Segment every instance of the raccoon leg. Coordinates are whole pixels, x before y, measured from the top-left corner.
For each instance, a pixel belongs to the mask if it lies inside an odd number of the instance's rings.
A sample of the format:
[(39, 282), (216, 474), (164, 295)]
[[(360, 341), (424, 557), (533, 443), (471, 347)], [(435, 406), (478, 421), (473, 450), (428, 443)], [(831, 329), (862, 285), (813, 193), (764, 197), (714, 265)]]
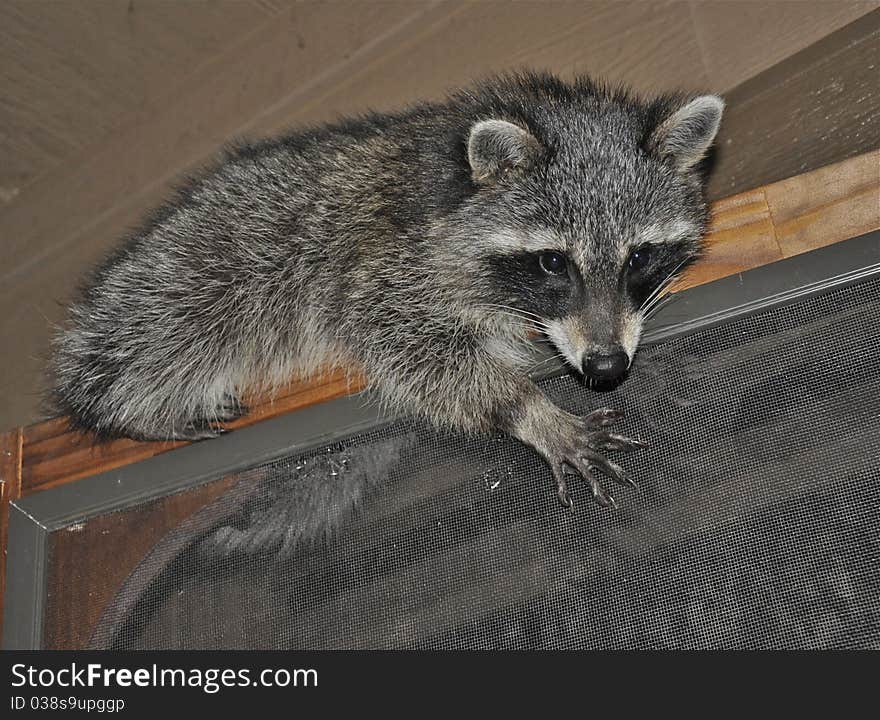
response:
[[(426, 358), (422, 363), (403, 365), (394, 354), (392, 364), (382, 355), (366, 356), (360, 363), (387, 405), (417, 412), (439, 426), (470, 432), (504, 431), (538, 451), (552, 468), (560, 502), (569, 508), (571, 501), (564, 472), (568, 468), (582, 475), (589, 483), (595, 498), (603, 505), (613, 504), (613, 499), (593, 474), (597, 470), (617, 482), (630, 485), (630, 481), (620, 467), (603, 456), (600, 451), (634, 449), (642, 446), (641, 442), (610, 432), (607, 428), (622, 416), (617, 411), (602, 409), (581, 418), (557, 408), (526, 375), (527, 361), (517, 354), (517, 346), (496, 337), (475, 337), (459, 327), (453, 327), (446, 333), (434, 336), (412, 335), (413, 350), (408, 356)], [(410, 376), (401, 376), (401, 365)], [(450, 358), (438, 364), (435, 358)], [(374, 341), (362, 345), (379, 345)]]
[(536, 389), (510, 426), (511, 434), (537, 450), (546, 460), (550, 466), (556, 481), (558, 500), (567, 508), (572, 504), (565, 472), (569, 469), (579, 474), (588, 482), (594, 497), (603, 506), (616, 505), (613, 497), (601, 483), (595, 473), (599, 472), (621, 485), (636, 486), (620, 466), (604, 457), (599, 451), (629, 451), (646, 446), (643, 442), (611, 432), (606, 429), (622, 417), (622, 412), (606, 408), (600, 409), (582, 417), (570, 414), (556, 407)]

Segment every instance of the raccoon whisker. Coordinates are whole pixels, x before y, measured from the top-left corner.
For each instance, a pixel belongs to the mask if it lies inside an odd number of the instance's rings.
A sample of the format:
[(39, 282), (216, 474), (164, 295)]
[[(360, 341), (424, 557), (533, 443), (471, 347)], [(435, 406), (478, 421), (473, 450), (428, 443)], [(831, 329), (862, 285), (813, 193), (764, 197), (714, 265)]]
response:
[(525, 332), (532, 332), (535, 330), (534, 326), (524, 324), (520, 323), (511, 323), (511, 327), (515, 329), (521, 330)]
[(646, 306), (656, 297), (658, 293), (662, 291), (663, 287), (663, 283), (660, 283), (645, 299), (642, 303), (638, 309), (639, 312), (643, 311)]
[(663, 294), (674, 281), (674, 280), (678, 271), (677, 269), (671, 272), (650, 295), (642, 305), (642, 311), (647, 310), (654, 303), (663, 296)]
[(527, 321), (529, 325), (523, 325), (520, 327), (525, 327), (531, 329), (537, 328), (547, 333), (550, 329), (547, 324), (529, 317), (509, 312), (497, 310), (490, 310), (490, 312), (494, 314), (503, 315)]
[(496, 311), (492, 311), (488, 314), (493, 317), (502, 317), (511, 322), (517, 322), (526, 327), (546, 329), (545, 327), (537, 325), (534, 320), (513, 314)]
[[(656, 305), (659, 302), (665, 297), (666, 297), (665, 293), (660, 293), (653, 298), (650, 302), (643, 305), (641, 309), (642, 314), (648, 314)], [(668, 286), (664, 284), (663, 289), (665, 290)]]
[(527, 321), (535, 325), (539, 324), (544, 325), (540, 321), (520, 314), (506, 311), (498, 310), (488, 310), (493, 314), (504, 315)]
[(648, 317), (653, 314), (668, 301), (672, 296), (665, 294), (659, 296), (649, 305), (642, 310), (643, 318)]
[(533, 372), (545, 365), (553, 361), (560, 360), (565, 360), (565, 356), (561, 353), (557, 353), (553, 355), (543, 359), (539, 361), (529, 368), (528, 372)]
[[(527, 322), (511, 322), (510, 324), (514, 327), (521, 328), (527, 330), (538, 330), (542, 331), (546, 333), (549, 328), (537, 326), (533, 323)], [(516, 319), (520, 319), (516, 316), (508, 316)]]
[(639, 308), (639, 312), (646, 313), (650, 308), (651, 304), (659, 298), (661, 294), (671, 283), (676, 275), (681, 269), (691, 258), (686, 258), (677, 265), (656, 288), (652, 291)]
[(667, 304), (672, 301), (674, 295), (665, 295), (659, 303), (655, 303), (650, 309), (649, 311), (643, 314), (643, 320), (647, 320)]
[(519, 308), (502, 304), (489, 303), (487, 304), (483, 304), (483, 307), (494, 308), (498, 308), (512, 311), (517, 312), (521, 314), (528, 315), (540, 319), (541, 316), (535, 313)]
[(521, 316), (530, 318), (537, 322), (543, 322), (543, 318), (539, 315), (516, 307), (499, 304), (482, 304), (481, 307), (497, 311), (498, 310), (503, 310), (515, 313)]

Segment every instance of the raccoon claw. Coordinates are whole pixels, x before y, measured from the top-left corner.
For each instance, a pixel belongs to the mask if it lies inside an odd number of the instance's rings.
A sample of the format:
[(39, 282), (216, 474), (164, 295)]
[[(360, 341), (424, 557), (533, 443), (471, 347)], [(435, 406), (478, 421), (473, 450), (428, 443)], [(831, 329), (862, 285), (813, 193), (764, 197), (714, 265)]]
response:
[(183, 429), (174, 433), (173, 440), (197, 441), (213, 439), (228, 432), (225, 428), (211, 424), (207, 423), (191, 424)]
[[(617, 507), (616, 501), (609, 491), (604, 487), (597, 476), (597, 471), (619, 485), (637, 489), (637, 485), (620, 465), (608, 459), (597, 451), (630, 451), (645, 447), (647, 443), (603, 430), (595, 430), (569, 442), (567, 449), (562, 450), (554, 467), (558, 498), (564, 507), (570, 508), (572, 504), (565, 475), (566, 468), (580, 475), (588, 482), (595, 500), (603, 507)], [(594, 424), (603, 423), (607, 425), (622, 417), (622, 412), (606, 409), (601, 409), (584, 418), (589, 423)]]
[(572, 508), (573, 505), (568, 488), (562, 464), (553, 466), (553, 472), (557, 486), (557, 496), (562, 506), (568, 509)]
[(641, 440), (629, 438), (618, 434), (613, 433), (597, 432), (592, 435), (588, 442), (588, 446), (592, 449), (596, 450), (629, 452), (634, 450), (648, 447), (647, 443)]
[[(604, 507), (618, 507), (613, 497), (591, 473), (585, 468), (580, 469), (578, 471), (583, 473), (583, 477), (588, 481), (595, 500)], [(557, 496), (562, 506), (568, 509), (572, 508), (573, 505), (563, 467), (560, 465), (554, 469), (554, 473), (557, 485)]]
[(592, 476), (588, 478), (594, 497), (599, 504), (604, 507), (609, 507), (617, 508), (617, 503), (613, 497), (599, 482), (596, 478)]
[(636, 488), (635, 484), (620, 466), (596, 453), (580, 454), (573, 466), (590, 484), (594, 497), (603, 505), (615, 505), (614, 499), (603, 487), (594, 474), (595, 469), (618, 484)]
[(582, 418), (588, 428), (594, 429), (599, 428), (604, 428), (608, 427), (624, 417), (624, 412), (610, 408), (600, 408), (588, 414)]
[(600, 473), (615, 483), (637, 489), (636, 484), (628, 475), (621, 466), (605, 457), (602, 453), (606, 451), (630, 451), (646, 447), (645, 442), (611, 432), (604, 429), (623, 417), (623, 412), (603, 407), (585, 416), (576, 416), (557, 410), (558, 414), (546, 423), (537, 422), (532, 426), (535, 435), (524, 433), (516, 436), (539, 451), (550, 466), (555, 480), (558, 500), (562, 506), (571, 509), (573, 502), (569, 491), (567, 473), (579, 474), (588, 484), (596, 501), (603, 506), (616, 507), (615, 499), (600, 481)]
[(225, 396), (223, 403), (216, 409), (216, 420), (219, 422), (230, 422), (241, 417), (249, 412), (249, 407), (241, 403), (237, 398), (230, 396)]
[(234, 396), (226, 395), (220, 404), (214, 410), (210, 417), (193, 421), (188, 424), (181, 430), (174, 433), (173, 439), (178, 440), (196, 441), (213, 439), (229, 431), (219, 423), (225, 423), (233, 421), (246, 414), (250, 410), (247, 406), (241, 403)]

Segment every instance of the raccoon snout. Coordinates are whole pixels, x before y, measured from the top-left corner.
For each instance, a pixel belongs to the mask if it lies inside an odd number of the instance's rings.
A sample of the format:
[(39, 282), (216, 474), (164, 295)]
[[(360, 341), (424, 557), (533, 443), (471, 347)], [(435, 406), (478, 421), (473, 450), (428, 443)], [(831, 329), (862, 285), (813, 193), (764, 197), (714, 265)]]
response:
[(582, 370), (584, 375), (603, 382), (612, 382), (618, 380), (629, 367), (629, 358), (627, 354), (620, 346), (610, 348), (607, 352), (599, 352), (588, 355), (583, 361)]

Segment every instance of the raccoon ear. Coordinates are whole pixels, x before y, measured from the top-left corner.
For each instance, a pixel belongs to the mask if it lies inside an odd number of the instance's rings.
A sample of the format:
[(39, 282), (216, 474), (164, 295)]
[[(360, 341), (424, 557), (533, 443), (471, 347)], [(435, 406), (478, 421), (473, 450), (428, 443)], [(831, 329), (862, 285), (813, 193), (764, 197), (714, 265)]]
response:
[(725, 103), (720, 97), (713, 95), (705, 95), (693, 99), (670, 115), (652, 131), (647, 148), (660, 157), (671, 162), (679, 172), (688, 172), (703, 158), (713, 142), (718, 131)]
[(479, 184), (492, 184), (515, 168), (527, 169), (533, 166), (541, 152), (541, 145), (532, 134), (515, 124), (502, 120), (490, 119), (477, 122), (472, 126), (467, 143), (468, 158), (474, 181)]

